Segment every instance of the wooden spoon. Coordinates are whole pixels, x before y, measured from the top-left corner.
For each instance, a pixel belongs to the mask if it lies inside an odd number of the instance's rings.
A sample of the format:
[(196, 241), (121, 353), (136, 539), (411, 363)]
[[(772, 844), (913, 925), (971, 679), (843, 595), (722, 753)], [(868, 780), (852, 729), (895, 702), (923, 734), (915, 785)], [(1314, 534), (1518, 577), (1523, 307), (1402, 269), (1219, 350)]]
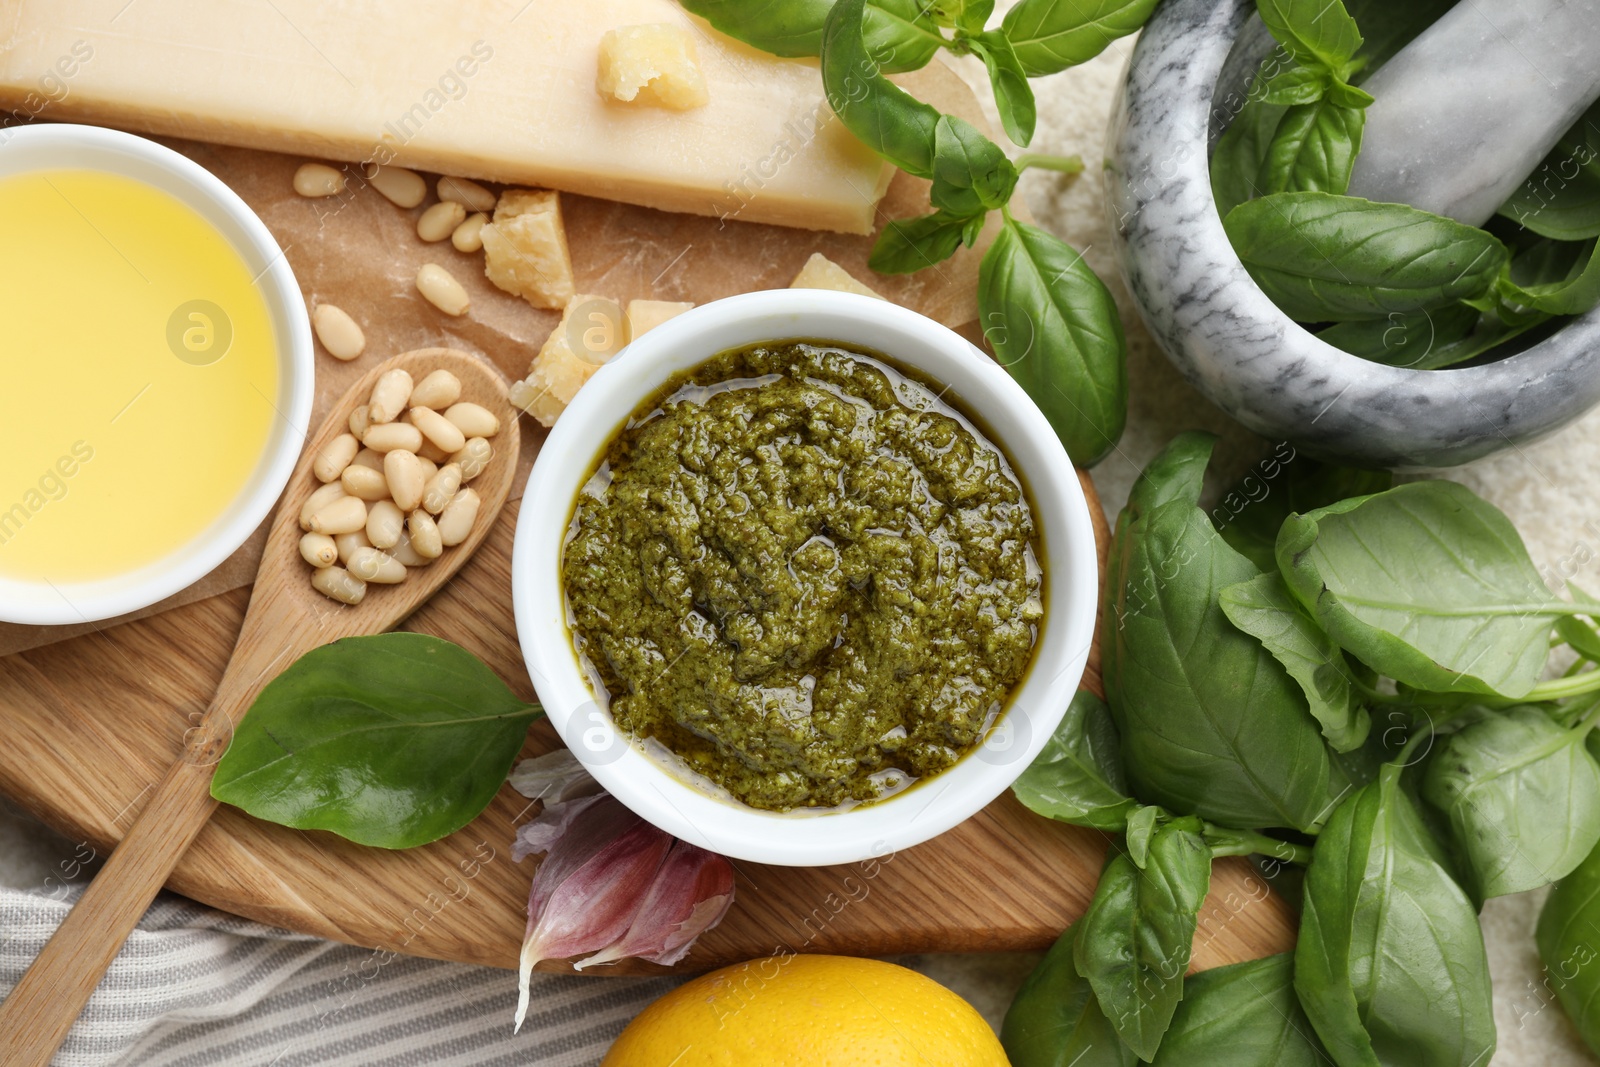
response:
[[(519, 453), (519, 427), (502, 378), (490, 365), (464, 352), (431, 347), (399, 355), (375, 367), (345, 394), (301, 457), (275, 516), (234, 652), (203, 721), (185, 736), (185, 745), (121, 843), (0, 1008), (0, 1062), (12, 1067), (46, 1067), (115, 956), (217, 804), (208, 792), (214, 768), (228, 747), (235, 726), (267, 683), (307, 651), (340, 638), (386, 632), (412, 613), (460, 569), (492, 527), (510, 491)], [(379, 375), (393, 368), (404, 368), (418, 381), (433, 369), (448, 369), (462, 381), (462, 399), (479, 403), (499, 415), (502, 424), (489, 465), (471, 484), (483, 501), (469, 538), (396, 585), (370, 584), (360, 605), (351, 608), (322, 596), (310, 586), (310, 568), (299, 555), (299, 512), (307, 496), (320, 486), (310, 470), (317, 451), (347, 430), (350, 412), (366, 402)]]

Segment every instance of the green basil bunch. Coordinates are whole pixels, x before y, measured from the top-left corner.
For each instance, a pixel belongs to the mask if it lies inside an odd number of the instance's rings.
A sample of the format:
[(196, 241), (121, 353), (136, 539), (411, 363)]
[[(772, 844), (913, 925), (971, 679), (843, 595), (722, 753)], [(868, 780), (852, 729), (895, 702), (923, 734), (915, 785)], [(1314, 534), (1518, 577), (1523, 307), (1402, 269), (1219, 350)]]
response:
[[(1460, 485), (1440, 480), (1393, 485), (1388, 476), (1325, 467), (1281, 448), (1208, 512), (1199, 506), (1213, 438), (1183, 433), (1142, 471), (1119, 518), (1107, 568), (1102, 644), (1106, 702), (1080, 692), (1042, 753), (1012, 787), (1026, 807), (1055, 819), (1119, 835), (1088, 911), (1050, 954), (1014, 1002), (1004, 1037), (1015, 1064), (1221, 1062), (1247, 1067), (1331, 1061), (1342, 1067), (1482, 1066), (1495, 1045), (1487, 965), (1476, 913), (1481, 900), (1566, 879), (1592, 887), (1600, 832), (1600, 767), (1591, 751), (1600, 705), (1600, 602), (1574, 589), (1569, 600), (1549, 590), (1507, 517)], [(1252, 854), (1304, 870), (1301, 938), (1295, 955), (1185, 982), (1188, 949), (1214, 857)], [(1575, 955), (1593, 894), (1556, 890), (1540, 940), (1547, 957)], [(1543, 681), (1552, 646), (1564, 642), (1579, 658), (1567, 675)], [(1572, 976), (1574, 1005), (1600, 993), (1600, 977)], [(1244, 1003), (1256, 985), (1276, 1008)]]
[(992, 211), (1002, 213), (1001, 229), (981, 261), (978, 299), (981, 328), (997, 357), (1044, 413), (1075, 463), (1088, 467), (1103, 458), (1121, 437), (1127, 412), (1126, 342), (1115, 305), (1106, 287), (1075, 250), (1052, 235), (1013, 218), (1008, 208), (1021, 172), (1032, 167), (1077, 172), (1080, 159), (1025, 154), (1014, 160), (970, 124), (915, 99), (884, 76), (923, 67), (940, 50), (976, 56), (985, 64), (1005, 131), (1016, 144), (1026, 147), (1034, 133), (1038, 111), (1029, 79), (1062, 70), (1098, 55), (1112, 41), (1142, 27), (1157, 0), (1020, 0), (992, 30), (993, 0), (682, 0), (684, 7), (727, 35), (779, 56), (817, 56), (829, 104), (847, 128), (894, 166), (930, 182), (930, 213), (886, 225), (868, 262), (879, 273), (911, 273), (941, 263), (963, 246), (974, 247)]
[[(1258, 0), (1258, 12), (1281, 49), (1264, 60), (1241, 106), (1216, 146), (1210, 165), (1214, 196), (1230, 240), (1252, 278), (1285, 313), (1298, 322), (1323, 325), (1317, 336), (1348, 352), (1381, 363), (1418, 369), (1442, 368), (1476, 358), (1557, 316), (1580, 314), (1600, 303), (1600, 259), (1594, 255), (1600, 232), (1600, 104), (1580, 119), (1485, 229), (1474, 228), (1403, 204), (1383, 204), (1345, 195), (1372, 97), (1354, 84), (1450, 6), (1439, 0), (1400, 5), (1360, 0), (1355, 16), (1338, 0)], [(1373, 40), (1365, 39), (1357, 24), (1374, 26)]]

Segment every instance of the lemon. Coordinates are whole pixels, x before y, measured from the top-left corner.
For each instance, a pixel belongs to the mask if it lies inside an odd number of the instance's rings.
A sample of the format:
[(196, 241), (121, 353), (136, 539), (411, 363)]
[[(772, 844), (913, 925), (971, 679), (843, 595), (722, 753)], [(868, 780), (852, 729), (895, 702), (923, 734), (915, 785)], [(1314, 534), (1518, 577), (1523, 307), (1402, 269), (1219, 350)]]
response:
[(965, 1000), (915, 971), (879, 961), (838, 956), (792, 955), (762, 958), (704, 975), (662, 996), (635, 1018), (610, 1049), (601, 1067), (924, 1067), (1006, 1067), (1008, 1061), (990, 1026)]

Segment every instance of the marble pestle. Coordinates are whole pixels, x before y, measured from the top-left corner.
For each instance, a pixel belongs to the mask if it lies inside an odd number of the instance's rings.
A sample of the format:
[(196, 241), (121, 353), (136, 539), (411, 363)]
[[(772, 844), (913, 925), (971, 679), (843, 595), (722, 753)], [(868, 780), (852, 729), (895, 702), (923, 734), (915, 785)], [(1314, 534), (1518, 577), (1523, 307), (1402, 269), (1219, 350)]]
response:
[(1600, 0), (1462, 0), (1370, 77), (1363, 86), (1377, 99), (1368, 110), (1364, 139), (1349, 186), (1349, 194), (1386, 202), (1403, 202), (1477, 226), (1487, 221), (1600, 93)]

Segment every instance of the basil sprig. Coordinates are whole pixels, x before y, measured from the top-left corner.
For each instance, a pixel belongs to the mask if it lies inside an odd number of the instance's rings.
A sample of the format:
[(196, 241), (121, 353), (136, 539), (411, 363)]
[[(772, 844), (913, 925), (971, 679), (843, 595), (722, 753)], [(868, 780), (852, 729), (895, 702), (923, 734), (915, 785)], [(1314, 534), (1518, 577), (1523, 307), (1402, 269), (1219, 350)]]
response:
[(358, 843), (392, 849), (408, 848), (434, 841), (466, 825), (484, 809), (504, 782), (532, 722), (544, 712), (519, 700), (484, 663), (457, 645), (427, 635), (400, 632), (340, 640), (307, 653), (265, 687), (241, 722), (212, 779), (211, 795), (264, 820), (301, 829), (325, 829)]
[[(1505, 515), (1457, 483), (1431, 480), (1392, 486), (1388, 476), (1326, 467), (1280, 449), (1206, 511), (1199, 506), (1212, 439), (1184, 433), (1144, 469), (1118, 519), (1107, 569), (1102, 653), (1106, 703), (1080, 693), (1039, 757), (1012, 786), (1017, 799), (1044, 817), (1119, 834), (1087, 915), (1071, 929), (1072, 960), (1059, 942), (1014, 1002), (1002, 1036), (1016, 1064), (1224, 1063), (1261, 1067), (1331, 1061), (1341, 1067), (1482, 1067), (1496, 1040), (1478, 908), (1484, 898), (1557, 884), (1540, 931), (1540, 950), (1572, 989), (1559, 992), (1592, 1042), (1600, 1043), (1594, 953), (1573, 962), (1600, 908), (1593, 903), (1600, 880), (1600, 602), (1575, 588), (1553, 594)], [(1191, 922), (1213, 857), (1257, 854), (1274, 884), (1302, 885), (1278, 874), (1303, 868), (1301, 936), (1294, 958), (1202, 981), (1181, 979)], [(1562, 677), (1546, 678), (1552, 642), (1566, 643), (1579, 662)], [(1248, 976), (1277, 1007), (1268, 1010), (1242, 986)]]
[(1483, 356), (1555, 316), (1581, 314), (1600, 303), (1600, 258), (1594, 255), (1600, 228), (1600, 103), (1575, 124), (1484, 230), (1398, 204), (1379, 204), (1346, 195), (1372, 97), (1355, 84), (1361, 74), (1390, 57), (1448, 7), (1444, 0), (1425, 0), (1403, 5), (1354, 0), (1355, 18), (1340, 0), (1257, 0), (1257, 12), (1281, 48), (1261, 62), (1243, 104), (1216, 144), (1210, 163), (1213, 194), (1230, 240), (1253, 280), (1291, 317), (1305, 324), (1334, 324), (1317, 335), (1345, 352), (1393, 366), (1424, 370), (1449, 367)]
[(1022, 171), (1031, 167), (1074, 173), (1083, 166), (1078, 159), (1026, 154), (1015, 161), (968, 122), (917, 100), (884, 76), (924, 66), (939, 49), (976, 56), (986, 65), (1005, 133), (1020, 146), (1032, 141), (1038, 110), (1029, 79), (1092, 58), (1114, 39), (1137, 30), (1149, 16), (1156, 0), (1022, 0), (991, 30), (994, 0), (762, 0), (683, 0), (684, 6), (723, 32), (779, 56), (817, 55), (829, 104), (846, 127), (884, 159), (929, 183), (930, 213), (888, 223), (871, 252), (869, 266), (880, 273), (912, 273), (936, 265), (979, 240), (992, 211), (1003, 212), (1003, 226), (980, 266), (979, 312), (984, 335), (1003, 363), (1045, 415), (1076, 465), (1092, 466), (1114, 447), (1126, 424), (1126, 343), (1117, 309), (1104, 285), (1072, 247), (1044, 231), (1014, 219), (1008, 209)]

